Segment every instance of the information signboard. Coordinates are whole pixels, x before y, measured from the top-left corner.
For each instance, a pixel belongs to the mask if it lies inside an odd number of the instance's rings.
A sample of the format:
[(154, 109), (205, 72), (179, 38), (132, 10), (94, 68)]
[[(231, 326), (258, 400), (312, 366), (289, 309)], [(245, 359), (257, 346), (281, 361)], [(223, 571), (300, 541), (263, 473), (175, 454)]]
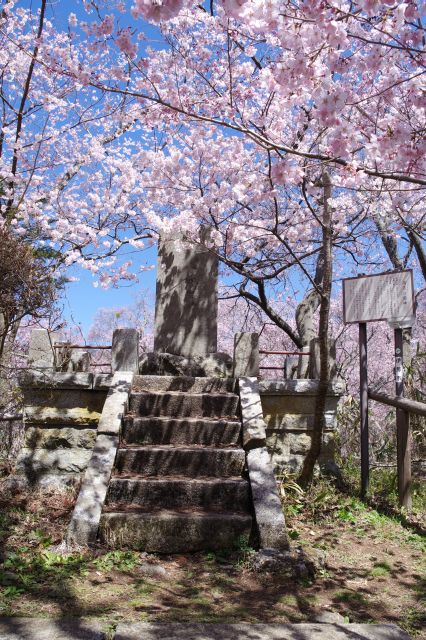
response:
[(359, 323), (385, 320), (395, 323), (405, 323), (411, 327), (415, 312), (414, 299), (413, 275), (411, 270), (397, 272), (385, 273), (377, 275), (356, 277), (343, 280), (343, 297), (344, 323)]

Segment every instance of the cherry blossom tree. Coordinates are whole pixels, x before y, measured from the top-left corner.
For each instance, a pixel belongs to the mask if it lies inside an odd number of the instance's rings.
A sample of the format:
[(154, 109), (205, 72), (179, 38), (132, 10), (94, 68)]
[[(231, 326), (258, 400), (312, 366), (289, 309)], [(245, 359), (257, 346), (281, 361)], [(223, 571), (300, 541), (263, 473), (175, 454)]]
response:
[[(20, 321), (25, 315), (39, 313), (39, 287), (24, 287), (29, 255), (33, 254), (32, 285), (36, 274), (45, 276), (46, 283), (63, 281), (67, 267), (76, 264), (92, 270), (97, 285), (108, 286), (137, 276), (130, 270), (131, 260), (117, 257), (121, 247), (138, 249), (153, 233), (133, 214), (137, 195), (134, 157), (143, 143), (140, 138), (132, 140), (130, 136), (139, 126), (126, 98), (101, 94), (86, 84), (81, 59), (94, 65), (102, 65), (102, 52), (86, 49), (74, 43), (72, 33), (58, 31), (47, 17), (48, 0), (41, 0), (35, 13), (12, 1), (4, 3), (0, 17), (0, 228), (2, 251), (11, 257), (16, 278), (14, 293), (19, 292), (20, 299), (13, 298), (15, 304), (0, 305), (1, 346), (8, 344), (8, 350), (0, 348), (0, 367), (6, 371), (5, 353), (11, 352)], [(62, 54), (74, 73), (66, 75), (53, 69), (53, 60), (57, 66)], [(50, 297), (46, 295), (43, 303), (48, 306)]]
[[(319, 418), (329, 378), (329, 311), (333, 280), (358, 270), (378, 271), (399, 265), (423, 269), (425, 158), (424, 117), (421, 94), (424, 70), (424, 24), (415, 1), (365, 0), (315, 0), (296, 2), (288, 0), (227, 0), (200, 5), (190, 0), (135, 0), (130, 18), (127, 4), (85, 2), (90, 21), (71, 14), (69, 33), (58, 34), (40, 15), (37, 39), (32, 30), (19, 29), (13, 18), (18, 10), (10, 1), (3, 16), (2, 38), (10, 54), (3, 69), (14, 68), (13, 54), (21, 60), (20, 95), (6, 128), (5, 165), (1, 165), (6, 217), (12, 212), (18, 230), (33, 223), (39, 237), (51, 244), (67, 264), (78, 262), (96, 271), (104, 264), (101, 280), (107, 285), (131, 274), (130, 264), (120, 264), (117, 256), (123, 243), (138, 243), (154, 234), (183, 228), (188, 237), (196, 238), (199, 225), (207, 222), (212, 229), (212, 248), (238, 279), (239, 294), (256, 304), (286, 331), (297, 346), (305, 346), (315, 330), (314, 315), (319, 309), (321, 344), (321, 379), (317, 410)], [(287, 298), (296, 284), (304, 288), (294, 327), (277, 312), (272, 300)], [(310, 478), (321, 438), (321, 418), (303, 477)], [(159, 24), (160, 45), (148, 47), (146, 20)], [(29, 109), (28, 76), (30, 87), (40, 86), (37, 110)], [(43, 121), (47, 81), (49, 100), (56, 102)], [(35, 114), (39, 125), (21, 125)], [(9, 114), (7, 72), (4, 107)]]

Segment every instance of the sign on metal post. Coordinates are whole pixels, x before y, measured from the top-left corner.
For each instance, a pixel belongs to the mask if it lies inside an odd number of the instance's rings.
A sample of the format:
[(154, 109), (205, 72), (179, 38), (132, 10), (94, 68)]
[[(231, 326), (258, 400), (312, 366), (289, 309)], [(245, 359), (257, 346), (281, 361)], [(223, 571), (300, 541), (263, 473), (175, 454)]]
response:
[[(388, 321), (395, 330), (395, 377), (397, 396), (403, 397), (403, 374), (402, 329), (413, 326), (415, 315), (413, 274), (411, 270), (343, 279), (343, 307), (345, 324), (359, 323), (360, 394), (361, 460), (361, 499), (365, 498), (368, 490), (369, 476), (368, 392), (367, 359), (367, 322), (378, 321)], [(409, 441), (410, 443), (408, 415), (397, 409), (397, 435), (399, 494), (403, 504), (410, 505), (409, 486), (410, 482)]]
[(414, 306), (414, 296), (413, 275), (411, 270), (387, 273), (376, 275), (343, 279), (343, 296), (344, 320), (345, 324), (375, 321), (387, 321), (406, 324), (412, 326), (415, 311)]

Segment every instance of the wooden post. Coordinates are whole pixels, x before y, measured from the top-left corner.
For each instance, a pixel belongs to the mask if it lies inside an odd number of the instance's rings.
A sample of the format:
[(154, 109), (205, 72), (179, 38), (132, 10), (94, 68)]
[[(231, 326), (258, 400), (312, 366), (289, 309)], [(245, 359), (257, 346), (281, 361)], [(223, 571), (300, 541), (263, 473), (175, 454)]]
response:
[[(396, 408), (396, 415), (397, 443), (397, 464), (398, 486), (399, 504), (407, 509), (411, 509), (412, 505), (411, 490), (411, 438), (409, 416), (409, 412), (402, 409)], [(394, 332), (395, 346), (395, 382), (396, 396), (401, 399), (404, 395), (403, 356), (403, 330), (399, 328), (395, 328)]]
[(365, 499), (368, 491), (369, 479), (369, 436), (368, 413), (368, 387), (367, 364), (367, 325), (364, 321), (359, 324), (359, 349), (360, 371), (360, 420), (361, 430), (360, 434), (361, 444), (361, 500)]

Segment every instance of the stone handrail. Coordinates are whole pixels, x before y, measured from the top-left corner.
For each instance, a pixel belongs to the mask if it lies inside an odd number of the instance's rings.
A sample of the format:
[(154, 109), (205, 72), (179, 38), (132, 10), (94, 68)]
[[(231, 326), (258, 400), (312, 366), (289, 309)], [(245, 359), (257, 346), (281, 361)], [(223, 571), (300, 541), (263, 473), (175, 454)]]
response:
[(118, 371), (114, 374), (108, 395), (105, 401), (98, 425), (97, 436), (90, 461), (89, 461), (67, 533), (67, 544), (71, 546), (76, 544), (86, 546), (96, 541), (97, 534), (102, 510), (105, 500), (119, 442), (122, 419), (128, 407), (128, 400), (134, 375), (132, 371)]

